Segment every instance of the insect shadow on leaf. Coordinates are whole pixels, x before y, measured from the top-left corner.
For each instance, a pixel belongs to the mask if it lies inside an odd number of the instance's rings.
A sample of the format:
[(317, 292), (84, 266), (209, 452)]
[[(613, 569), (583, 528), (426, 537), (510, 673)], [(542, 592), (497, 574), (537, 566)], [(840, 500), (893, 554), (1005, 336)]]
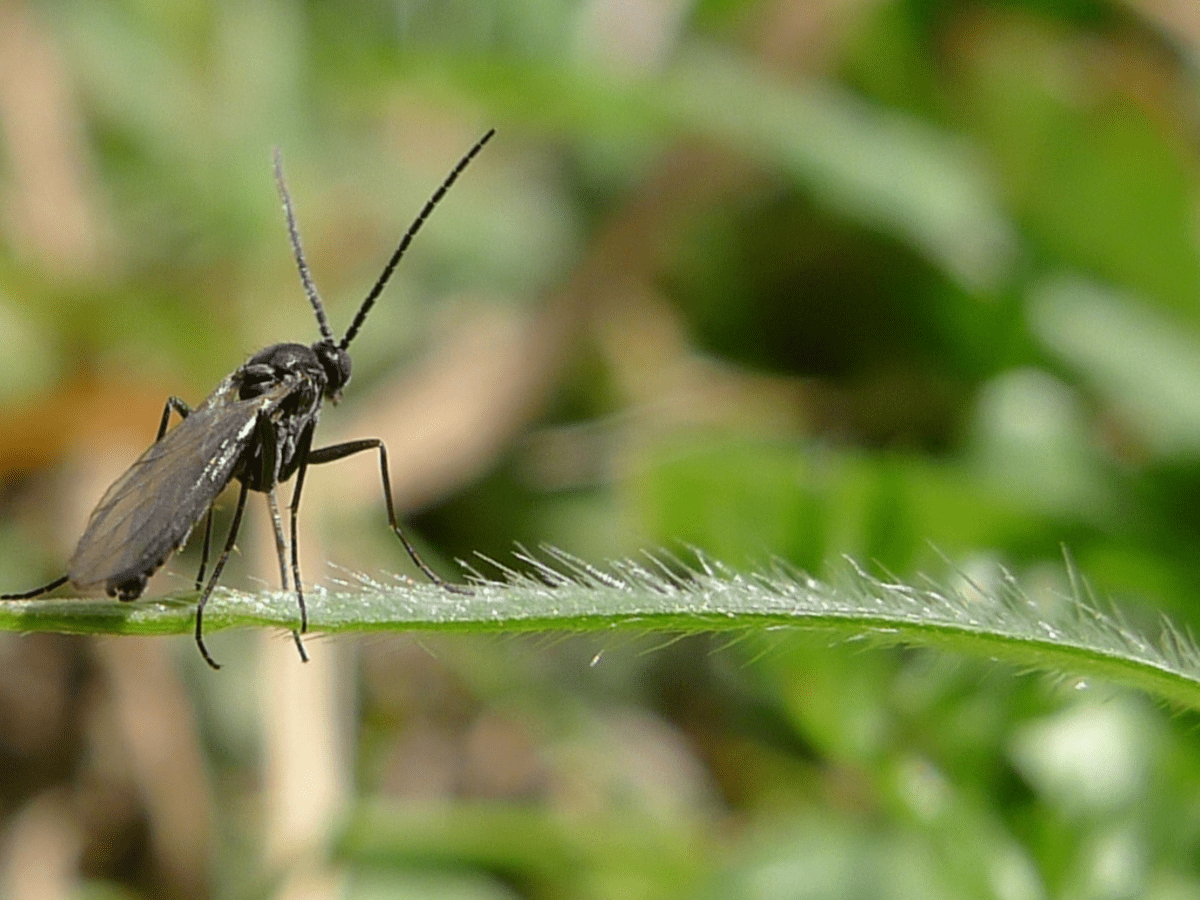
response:
[[(452, 169), (412, 222), (340, 340), (335, 338), (307, 266), (278, 149), (274, 155), (274, 171), (300, 279), (316, 317), (321, 336), (314, 344), (281, 343), (262, 349), (220, 383), (211, 395), (194, 410), (176, 396), (166, 400), (155, 441), (105, 493), (89, 520), (63, 576), (39, 588), (22, 593), (0, 595), (0, 600), (31, 599), (69, 583), (81, 591), (103, 586), (108, 595), (131, 601), (141, 596), (149, 577), (185, 542), (202, 517), (205, 521), (201, 561), (195, 582), (198, 593), (194, 638), (206, 663), (219, 669), (203, 639), (203, 612), (235, 544), (249, 490), (264, 493), (270, 510), (283, 589), (289, 589), (289, 543), (291, 580), (300, 610), (300, 626), (292, 633), (302, 660), (308, 661), (301, 637), (309, 625), (298, 561), (297, 518), (305, 477), (309, 466), (333, 462), (361, 452), (377, 451), (389, 524), (416, 566), (435, 584), (448, 591), (470, 594), (469, 588), (448, 583), (429, 567), (400, 527), (393, 504), (386, 447), (380, 439), (370, 438), (313, 448), (313, 437), (323, 401), (337, 402), (352, 373), (348, 349), (412, 241), (445, 194), (494, 134), (494, 129), (486, 132)], [(240, 487), (227, 538), (209, 576), (205, 578), (212, 538), (213, 501), (235, 479)], [(296, 479), (289, 508), (289, 538), (285, 538), (275, 489), (294, 475)], [(172, 410), (182, 421), (168, 431)]]

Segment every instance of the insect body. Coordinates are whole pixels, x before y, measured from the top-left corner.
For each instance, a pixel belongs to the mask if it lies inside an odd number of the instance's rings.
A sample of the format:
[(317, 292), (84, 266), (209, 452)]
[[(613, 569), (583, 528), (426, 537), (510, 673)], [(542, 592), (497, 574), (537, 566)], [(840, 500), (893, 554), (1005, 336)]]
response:
[[(298, 269), (322, 336), (315, 344), (280, 343), (261, 350), (228, 377), (194, 411), (175, 396), (166, 402), (155, 443), (110, 487), (96, 507), (62, 578), (29, 592), (0, 595), (0, 599), (31, 599), (69, 582), (80, 590), (103, 587), (108, 595), (131, 601), (141, 595), (148, 579), (186, 539), (202, 518), (206, 521), (201, 565), (196, 580), (199, 596), (194, 639), (207, 663), (219, 669), (203, 642), (203, 611), (235, 543), (248, 491), (265, 493), (270, 507), (283, 588), (287, 590), (289, 564), (276, 495), (276, 486), (296, 475), (290, 506), (290, 572), (301, 615), (300, 629), (293, 632), (301, 657), (307, 659), (300, 637), (308, 625), (298, 560), (297, 517), (306, 468), (374, 449), (378, 454), (389, 523), (412, 560), (433, 582), (451, 591), (469, 592), (442, 580), (421, 558), (398, 524), (392, 500), (386, 448), (379, 439), (363, 439), (320, 448), (311, 446), (323, 400), (337, 401), (352, 372), (347, 350), (417, 232), (444, 194), (495, 132), (489, 131), (467, 152), (427, 202), (405, 234), (342, 339), (335, 339), (307, 267), (277, 153), (275, 171)], [(204, 578), (210, 548), (213, 501), (233, 479), (241, 485), (230, 530), (210, 577)], [(167, 430), (172, 410), (183, 419), (174, 429)]]

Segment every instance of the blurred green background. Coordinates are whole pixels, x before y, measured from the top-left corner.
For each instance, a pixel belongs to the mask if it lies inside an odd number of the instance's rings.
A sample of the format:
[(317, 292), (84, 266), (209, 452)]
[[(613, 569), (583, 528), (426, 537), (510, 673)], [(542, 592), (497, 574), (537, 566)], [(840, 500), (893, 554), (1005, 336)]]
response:
[[(1200, 7), (1185, 0), (892, 0), (505, 0), (313, 2), (12, 2), (0, 9), (0, 590), (24, 590), (58, 575), (98, 496), (150, 440), (167, 395), (195, 402), (262, 345), (317, 337), (294, 267), (270, 172), (271, 147), (281, 147), (311, 267), (339, 334), (415, 212), (459, 156), (490, 126), (499, 134), (437, 211), (354, 344), (355, 380), (322, 421), (321, 442), (374, 435), (388, 441), (396, 499), (424, 553), (447, 576), (480, 553), (510, 563), (514, 543), (554, 545), (589, 560), (692, 547), (746, 569), (779, 556), (820, 576), (844, 554), (908, 579), (1004, 563), (1028, 583), (1062, 585), (1064, 545), (1093, 586), (1151, 634), (1161, 612), (1190, 629), (1200, 624), (1200, 102)], [(1200, 742), (1196, 717), (1114, 689), (913, 650), (868, 650), (775, 630), (714, 639), (633, 633), (580, 636), (311, 639), (305, 667), (283, 634), (213, 635), (222, 673), (207, 672), (189, 640), (1, 636), (0, 649), (0, 895), (7, 897), (838, 898), (1186, 898), (1200, 895)], [(308, 580), (409, 570), (384, 521), (375, 462), (369, 456), (311, 472), (302, 519)], [(224, 582), (246, 588), (276, 583), (265, 506), (252, 497), (246, 536)], [(196, 559), (186, 554), (153, 581), (156, 592), (186, 592)]]

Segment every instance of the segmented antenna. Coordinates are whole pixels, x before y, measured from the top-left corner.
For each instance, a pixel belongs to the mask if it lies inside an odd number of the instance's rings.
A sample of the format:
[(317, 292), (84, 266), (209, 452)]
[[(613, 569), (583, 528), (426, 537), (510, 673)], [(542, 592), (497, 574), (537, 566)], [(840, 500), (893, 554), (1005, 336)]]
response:
[(283, 204), (288, 231), (300, 277), (306, 294), (315, 313), (321, 333), (324, 339), (331, 343), (335, 340), (305, 258), (296, 222), (290, 195), (283, 174), (281, 151), (276, 146), (273, 151), (273, 165), (277, 188)]
[[(401, 240), (378, 279), (361, 306), (339, 345), (340, 349), (346, 350), (362, 326), (369, 312), (386, 285), (410, 244), (428, 217), (460, 175), (496, 132), (490, 128), (459, 161), (426, 203)], [(308, 290), (309, 284), (304, 265), (300, 256), (301, 272)], [(319, 313), (323, 334), (327, 333), (323, 313)], [(298, 237), (292, 239), (298, 251)], [(291, 228), (291, 215), (289, 206), (289, 228)], [(310, 300), (315, 296), (315, 289), (310, 294)], [(314, 300), (319, 311), (319, 302)]]

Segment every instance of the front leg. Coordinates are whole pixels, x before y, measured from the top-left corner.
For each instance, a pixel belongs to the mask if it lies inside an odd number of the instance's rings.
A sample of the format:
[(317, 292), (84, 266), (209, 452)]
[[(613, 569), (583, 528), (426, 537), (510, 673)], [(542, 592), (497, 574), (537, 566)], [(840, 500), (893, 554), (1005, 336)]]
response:
[[(310, 460), (311, 443), (315, 427), (311, 422), (306, 425), (301, 433), (296, 449), (297, 475), (290, 503), (290, 531), (292, 575), (301, 614), (301, 634), (307, 630), (307, 613), (299, 567), (298, 548), (298, 513), (305, 476)], [(303, 658), (304, 654), (298, 634), (294, 633)], [(281, 556), (280, 563), (282, 568), (283, 561)]]
[[(282, 463), (279, 444), (279, 430), (266, 413), (261, 413), (258, 418), (256, 429), (257, 440), (261, 450), (261, 469), (258, 476), (259, 482), (254, 489), (266, 492), (274, 534), (282, 587), (285, 593), (288, 589), (288, 582), (285, 541), (278, 506), (276, 489), (278, 484), (279, 470)], [(300, 636), (307, 628), (307, 613), (298, 564), (298, 549), (296, 543), (296, 512), (308, 447), (311, 441), (312, 427), (310, 422), (302, 433), (298, 450), (299, 474), (292, 502), (292, 544), (291, 551), (293, 582), (301, 617), (301, 626), (299, 630), (293, 629), (292, 634), (302, 661), (307, 662), (308, 657)]]

